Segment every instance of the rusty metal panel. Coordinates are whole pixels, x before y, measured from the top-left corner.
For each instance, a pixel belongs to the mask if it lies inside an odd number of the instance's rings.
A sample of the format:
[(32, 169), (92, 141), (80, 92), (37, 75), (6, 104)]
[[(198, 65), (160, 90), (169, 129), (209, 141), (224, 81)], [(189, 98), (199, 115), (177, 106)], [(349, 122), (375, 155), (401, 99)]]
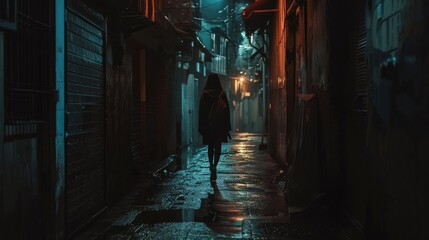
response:
[(66, 119), (66, 221), (67, 235), (70, 236), (79, 229), (104, 208), (106, 203), (105, 182), (105, 88), (104, 35), (104, 20), (102, 16), (76, 1), (69, 1), (66, 19), (66, 81), (65, 85)]

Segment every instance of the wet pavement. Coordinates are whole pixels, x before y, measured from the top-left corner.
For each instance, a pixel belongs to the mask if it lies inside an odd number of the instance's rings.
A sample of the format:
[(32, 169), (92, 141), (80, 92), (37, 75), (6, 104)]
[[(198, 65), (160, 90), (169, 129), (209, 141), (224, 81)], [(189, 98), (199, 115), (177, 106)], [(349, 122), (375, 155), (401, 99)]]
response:
[(276, 162), (270, 158), (266, 151), (257, 150), (262, 137), (257, 135), (243, 134), (238, 134), (227, 144), (223, 144), (221, 159), (218, 166), (218, 177), (216, 182), (210, 182), (210, 174), (206, 148), (188, 149), (177, 165), (179, 169), (163, 178), (144, 182), (125, 198), (117, 204), (108, 209), (104, 214), (79, 235), (75, 239), (232, 239), (335, 239), (332, 234), (335, 230), (332, 224), (325, 224), (322, 218), (313, 223), (307, 219), (317, 219), (312, 216), (303, 218), (303, 222), (298, 221), (291, 223), (283, 192), (275, 180), (278, 169)]

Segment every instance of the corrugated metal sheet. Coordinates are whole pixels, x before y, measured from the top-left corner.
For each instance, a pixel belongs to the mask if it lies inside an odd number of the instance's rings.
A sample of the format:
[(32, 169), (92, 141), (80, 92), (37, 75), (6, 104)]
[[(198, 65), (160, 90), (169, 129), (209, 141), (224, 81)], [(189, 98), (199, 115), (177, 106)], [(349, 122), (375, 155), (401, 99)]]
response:
[(74, 1), (68, 5), (66, 20), (66, 123), (66, 222), (67, 232), (69, 236), (84, 225), (96, 214), (102, 210), (105, 205), (105, 91), (104, 30), (103, 17)]
[(368, 84), (367, 61), (367, 57), (366, 53), (367, 39), (365, 21), (365, 15), (363, 10), (360, 15), (359, 24), (357, 31), (356, 54), (356, 77), (355, 100), (356, 98), (355, 105), (355, 109), (358, 111), (368, 111)]

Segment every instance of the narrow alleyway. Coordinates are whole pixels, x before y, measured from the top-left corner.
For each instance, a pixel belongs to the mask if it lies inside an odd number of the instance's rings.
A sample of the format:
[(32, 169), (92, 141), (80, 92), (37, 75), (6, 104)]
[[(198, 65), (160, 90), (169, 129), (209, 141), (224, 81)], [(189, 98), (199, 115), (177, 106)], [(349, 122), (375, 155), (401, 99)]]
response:
[[(379, 240), (429, 240), (429, 1), (421, 0), (149, 0), (0, 0), (0, 239), (85, 240), (116, 239), (224, 239)], [(220, 138), (223, 132), (232, 134), (232, 140), (223, 146), (217, 182), (211, 183), (207, 149), (202, 143), (209, 138)], [(264, 148), (260, 148), (263, 132)]]
[(233, 136), (233, 140), (223, 146), (223, 152), (218, 168), (218, 178), (215, 184), (210, 182), (207, 155), (205, 148), (195, 149), (188, 157), (184, 157), (179, 165), (180, 169), (166, 178), (153, 184), (142, 183), (137, 189), (116, 205), (111, 208), (75, 239), (212, 239), (216, 238), (277, 239), (324, 239), (322, 234), (325, 230), (317, 227), (321, 222), (311, 225), (307, 223), (290, 224), (288, 211), (283, 193), (275, 181), (278, 170), (277, 165), (266, 152), (258, 149), (261, 137), (258, 135), (240, 134)]

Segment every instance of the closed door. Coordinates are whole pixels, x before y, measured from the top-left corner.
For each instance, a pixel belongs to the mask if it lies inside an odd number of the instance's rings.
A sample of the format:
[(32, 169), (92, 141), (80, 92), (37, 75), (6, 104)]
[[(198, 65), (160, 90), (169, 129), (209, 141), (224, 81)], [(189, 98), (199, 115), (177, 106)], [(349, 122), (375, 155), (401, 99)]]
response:
[(106, 206), (105, 185), (105, 64), (104, 55), (105, 43), (104, 20), (101, 15), (77, 1), (73, 1), (73, 4), (69, 4), (66, 13), (66, 103), (66, 188), (66, 221), (67, 235), (70, 236), (86, 224), (90, 219), (101, 211)]

